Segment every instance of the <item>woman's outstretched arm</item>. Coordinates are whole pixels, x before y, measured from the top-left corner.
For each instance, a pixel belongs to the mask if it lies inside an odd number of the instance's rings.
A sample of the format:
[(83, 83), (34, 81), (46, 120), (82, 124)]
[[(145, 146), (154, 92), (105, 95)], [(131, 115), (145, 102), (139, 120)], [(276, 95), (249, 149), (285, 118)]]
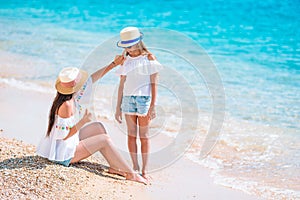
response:
[(100, 79), (101, 78), (108, 72), (112, 69), (120, 64), (122, 64), (124, 60), (124, 57), (120, 55), (117, 55), (114, 60), (114, 61), (109, 64), (109, 65), (102, 68), (98, 70), (91, 75), (92, 79), (92, 81), (93, 83)]

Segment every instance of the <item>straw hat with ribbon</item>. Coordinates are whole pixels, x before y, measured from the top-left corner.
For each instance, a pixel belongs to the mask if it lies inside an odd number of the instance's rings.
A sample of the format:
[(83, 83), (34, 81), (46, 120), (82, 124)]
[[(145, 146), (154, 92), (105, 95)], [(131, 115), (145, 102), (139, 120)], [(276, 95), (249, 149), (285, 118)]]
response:
[(132, 46), (136, 44), (142, 40), (143, 35), (139, 30), (138, 28), (134, 27), (127, 27), (123, 29), (122, 29), (120, 33), (120, 37), (121, 39), (117, 44), (118, 47), (122, 47), (124, 48)]
[(56, 81), (55, 87), (58, 92), (62, 94), (72, 94), (78, 91), (83, 85), (86, 81), (88, 77), (88, 73), (87, 72), (74, 67), (69, 67), (61, 70)]

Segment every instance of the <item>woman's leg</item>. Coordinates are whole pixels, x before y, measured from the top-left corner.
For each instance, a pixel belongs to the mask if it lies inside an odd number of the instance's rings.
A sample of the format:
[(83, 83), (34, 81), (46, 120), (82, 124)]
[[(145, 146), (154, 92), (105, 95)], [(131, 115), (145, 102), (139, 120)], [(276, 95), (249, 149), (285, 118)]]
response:
[(82, 141), (80, 141), (76, 148), (74, 156), (71, 161), (71, 163), (75, 163), (80, 161), (90, 156), (91, 154), (85, 147)]
[[(117, 173), (121, 175), (125, 174), (124, 173), (120, 173), (118, 167), (113, 164), (115, 163), (109, 162), (109, 158), (108, 158), (106, 153), (102, 147), (104, 143), (105, 144), (111, 142), (109, 137), (110, 136), (106, 135), (106, 131), (103, 125), (99, 122), (94, 122), (87, 125), (80, 130), (79, 134), (80, 142), (78, 146), (78, 148), (77, 157), (75, 153), (75, 158), (78, 158), (76, 162), (88, 157), (98, 151), (100, 151), (106, 159), (110, 165), (110, 169), (109, 172)], [(94, 137), (96, 136), (101, 136), (99, 137)]]
[(88, 157), (98, 151), (100, 151), (105, 147), (109, 145), (110, 145), (110, 139), (108, 135), (106, 134), (97, 134), (97, 135), (86, 138), (80, 141), (76, 148), (76, 150), (73, 158), (71, 161), (71, 163), (75, 163)]
[(149, 131), (149, 127), (150, 119), (148, 116), (142, 117), (144, 116), (139, 116), (138, 118), (139, 130), (139, 134), (141, 145), (142, 160), (143, 164), (142, 169), (142, 175), (146, 178), (149, 156), (150, 148)]
[(79, 135), (79, 139), (82, 140), (87, 138), (93, 136), (100, 134), (106, 134), (106, 131), (102, 123), (100, 122), (93, 122), (89, 124), (80, 129)]
[[(100, 122), (94, 122), (85, 126), (81, 129), (79, 133), (79, 137), (80, 141), (88, 138), (94, 136), (107, 133), (102, 123)], [(81, 145), (77, 148), (81, 148), (78, 151), (78, 153), (81, 153), (76, 157), (79, 158), (81, 160), (88, 157), (98, 150), (90, 150), (92, 149), (87, 150), (86, 147), (83, 150), (82, 147), (80, 146), (85, 143), (81, 143)], [(121, 172), (117, 169), (110, 167), (109, 169), (109, 173), (116, 174), (118, 174), (124, 176), (124, 172)], [(97, 149), (97, 144), (96, 147)], [(88, 148), (90, 148), (89, 146)]]
[[(79, 134), (79, 139), (80, 141), (76, 148), (75, 154), (73, 159), (72, 159), (71, 163), (75, 163), (88, 157), (98, 150), (94, 150), (88, 149), (87, 148), (84, 143), (83, 140), (90, 137), (102, 134), (106, 134), (106, 131), (102, 123), (98, 122), (94, 122), (87, 125), (80, 129)], [(95, 143), (95, 147), (97, 148), (97, 146)]]
[(144, 179), (133, 172), (133, 171), (123, 158), (121, 156), (113, 145), (111, 141), (111, 140), (107, 134), (97, 134), (99, 135), (92, 136), (83, 140), (81, 140), (79, 144), (77, 146), (76, 151), (74, 157), (70, 163), (74, 163), (86, 158), (97, 151), (100, 151), (109, 164), (111, 168), (112, 168), (120, 172), (125, 172), (124, 174), (126, 178), (126, 179), (144, 183), (144, 184), (148, 183)]
[(125, 114), (126, 124), (127, 124), (128, 140), (128, 147), (133, 164), (133, 168), (135, 171), (139, 171), (138, 157), (137, 154), (137, 145), (136, 141), (137, 137), (137, 116), (135, 115), (129, 115)]

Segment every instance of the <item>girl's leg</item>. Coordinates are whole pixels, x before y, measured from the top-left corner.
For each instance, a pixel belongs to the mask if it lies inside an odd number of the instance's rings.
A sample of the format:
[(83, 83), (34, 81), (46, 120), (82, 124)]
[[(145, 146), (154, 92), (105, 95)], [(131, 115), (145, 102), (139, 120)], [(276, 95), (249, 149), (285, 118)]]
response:
[(126, 124), (127, 124), (128, 140), (128, 147), (133, 164), (133, 168), (135, 171), (139, 171), (139, 167), (137, 153), (137, 145), (136, 141), (137, 135), (137, 116), (135, 115), (129, 115), (125, 114)]
[(150, 118), (146, 116), (146, 117), (139, 116), (138, 119), (139, 129), (139, 133), (141, 144), (142, 162), (143, 160), (142, 174), (146, 179), (147, 175), (146, 177), (147, 170), (149, 157), (150, 147), (149, 132), (149, 128)]

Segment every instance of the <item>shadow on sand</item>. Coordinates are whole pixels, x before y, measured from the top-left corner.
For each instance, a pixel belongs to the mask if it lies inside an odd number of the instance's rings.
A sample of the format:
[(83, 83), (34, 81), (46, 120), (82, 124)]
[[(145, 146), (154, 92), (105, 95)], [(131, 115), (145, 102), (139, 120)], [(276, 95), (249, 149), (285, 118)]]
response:
[[(39, 156), (34, 155), (36, 156), (27, 156), (12, 158), (6, 159), (2, 161), (0, 161), (0, 172), (8, 169), (9, 170), (20, 169), (33, 170), (44, 169), (48, 166), (53, 165), (59, 166), (63, 168), (69, 168), (62, 165), (57, 164)], [(71, 164), (70, 167), (71, 167), (87, 171), (87, 172), (94, 173), (94, 174), (99, 176), (106, 177), (118, 180), (124, 179), (123, 177), (116, 175), (112, 175), (108, 173), (107, 172), (108, 167), (104, 165), (87, 161), (80, 161), (82, 162)]]

